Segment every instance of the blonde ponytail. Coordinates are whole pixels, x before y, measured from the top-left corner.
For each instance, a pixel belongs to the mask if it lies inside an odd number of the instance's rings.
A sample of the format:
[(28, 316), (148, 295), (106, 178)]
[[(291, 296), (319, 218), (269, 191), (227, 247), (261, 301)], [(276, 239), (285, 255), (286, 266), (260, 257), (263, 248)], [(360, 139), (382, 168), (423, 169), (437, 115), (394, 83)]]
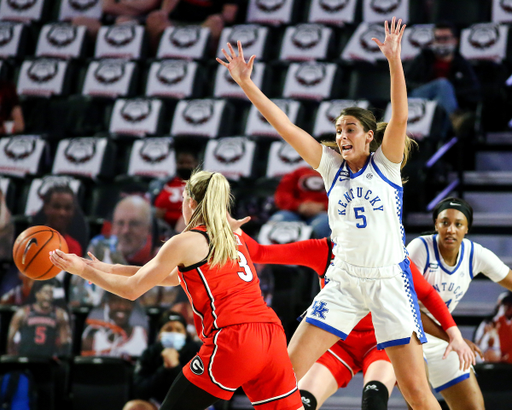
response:
[(184, 231), (188, 231), (199, 225), (204, 224), (210, 239), (210, 251), (208, 257), (208, 261), (212, 266), (223, 265), (230, 260), (234, 261), (238, 259), (236, 239), (228, 222), (227, 217), (233, 199), (230, 191), (230, 187), (228, 181), (222, 174), (205, 171), (199, 171), (193, 173), (190, 179), (188, 180), (185, 188), (190, 198), (194, 199), (197, 203), (197, 207), (194, 211), (188, 224)]

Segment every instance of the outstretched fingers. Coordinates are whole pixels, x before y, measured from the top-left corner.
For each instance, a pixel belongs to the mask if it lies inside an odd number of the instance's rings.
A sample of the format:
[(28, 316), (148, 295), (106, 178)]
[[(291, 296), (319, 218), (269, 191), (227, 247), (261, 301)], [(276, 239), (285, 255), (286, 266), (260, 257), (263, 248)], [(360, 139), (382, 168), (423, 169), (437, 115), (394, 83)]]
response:
[(240, 40), (237, 41), (238, 53), (239, 57), (241, 57), (241, 58), (245, 63), (245, 61), (243, 53), (242, 45)]

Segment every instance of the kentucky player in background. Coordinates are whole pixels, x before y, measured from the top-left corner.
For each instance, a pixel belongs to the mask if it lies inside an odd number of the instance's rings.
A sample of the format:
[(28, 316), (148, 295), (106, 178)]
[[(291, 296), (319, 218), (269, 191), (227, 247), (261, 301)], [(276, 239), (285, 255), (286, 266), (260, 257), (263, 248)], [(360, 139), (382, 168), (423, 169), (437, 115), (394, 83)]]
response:
[(288, 352), (298, 379), (302, 378), (315, 362), (339, 339), (345, 339), (360, 320), (371, 311), (378, 349), (385, 349), (391, 361), (403, 395), (414, 409), (441, 409), (439, 404), (430, 390), (425, 372), (421, 344), (426, 341), (405, 248), (403, 227), (401, 221), (403, 191), (400, 170), (406, 161), (411, 144), (406, 135), (408, 112), (407, 92), (400, 54), (401, 42), (405, 27), (394, 18), (389, 26), (385, 21), (385, 41), (374, 40), (387, 59), (390, 71), (392, 115), (388, 124), (378, 124), (371, 111), (353, 107), (343, 110), (336, 122), (336, 143), (333, 149), (322, 145), (306, 132), (293, 124), (282, 110), (261, 92), (250, 78), (255, 56), (245, 62), (242, 45), (238, 41), (238, 55), (229, 43), (229, 53), (222, 49), (227, 62), (217, 59), (230, 73), (249, 99), (266, 119), (306, 162), (321, 174), (329, 197), (328, 215), (335, 249), (334, 266), (330, 266), (326, 276), (327, 283), (317, 296), (289, 343)]
[[(473, 278), (480, 272), (507, 289), (512, 290), (512, 271), (494, 253), (480, 245), (465, 238), (473, 223), (473, 209), (465, 200), (450, 197), (439, 202), (433, 210), (433, 220), (436, 233), (419, 237), (411, 241), (407, 247), (411, 259), (422, 273), (426, 279), (437, 291), (446, 304), (451, 313), (465, 294)], [(484, 409), (483, 397), (472, 369), (459, 370), (457, 355), (450, 354), (447, 359), (443, 360), (443, 352), (447, 345), (445, 341), (428, 334), (428, 342), (423, 347), (427, 362), (429, 379), (434, 389), (442, 395), (451, 410)]]
[(222, 174), (201, 171), (193, 174), (187, 183), (183, 195), (183, 217), (187, 225), (184, 231), (165, 242), (156, 256), (142, 267), (106, 264), (95, 259), (89, 260), (61, 252), (50, 252), (50, 258), (53, 263), (120, 296), (134, 300), (156, 285), (174, 286), (181, 284), (189, 299), (195, 314), (196, 331), (203, 343), (199, 353), (184, 367), (171, 386), (160, 410), (203, 410), (220, 399), (229, 400), (239, 387), (243, 387), (253, 406), (262, 410), (292, 410), (303, 409), (294, 373), (287, 352), (285, 334), (279, 319), (273, 310), (267, 306), (261, 294), (258, 278), (239, 229), (233, 232), (227, 219), (231, 197), (229, 183)]

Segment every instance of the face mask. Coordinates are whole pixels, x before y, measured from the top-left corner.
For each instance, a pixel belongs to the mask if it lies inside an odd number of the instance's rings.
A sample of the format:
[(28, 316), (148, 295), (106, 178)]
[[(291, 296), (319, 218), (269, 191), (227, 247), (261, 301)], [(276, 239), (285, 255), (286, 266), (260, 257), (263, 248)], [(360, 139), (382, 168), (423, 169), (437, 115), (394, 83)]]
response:
[(160, 341), (165, 348), (173, 348), (179, 351), (185, 345), (186, 339), (186, 335), (176, 332), (162, 332), (160, 336)]
[(438, 44), (434, 43), (432, 46), (432, 50), (434, 54), (440, 57), (445, 57), (452, 54), (455, 51), (456, 45), (452, 44)]
[(177, 168), (176, 171), (177, 176), (184, 180), (189, 180), (191, 176), (192, 172), (192, 169), (184, 168)]

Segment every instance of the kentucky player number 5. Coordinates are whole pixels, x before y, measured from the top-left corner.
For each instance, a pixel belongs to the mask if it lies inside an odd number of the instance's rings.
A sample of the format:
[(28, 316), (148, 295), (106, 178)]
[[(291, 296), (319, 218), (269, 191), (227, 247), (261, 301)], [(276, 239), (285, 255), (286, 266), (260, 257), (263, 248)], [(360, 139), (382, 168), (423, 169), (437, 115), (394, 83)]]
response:
[(362, 220), (355, 225), (359, 228), (364, 228), (367, 226), (367, 222), (366, 217), (364, 214), (364, 207), (355, 207), (354, 210), (356, 219), (358, 219)]

